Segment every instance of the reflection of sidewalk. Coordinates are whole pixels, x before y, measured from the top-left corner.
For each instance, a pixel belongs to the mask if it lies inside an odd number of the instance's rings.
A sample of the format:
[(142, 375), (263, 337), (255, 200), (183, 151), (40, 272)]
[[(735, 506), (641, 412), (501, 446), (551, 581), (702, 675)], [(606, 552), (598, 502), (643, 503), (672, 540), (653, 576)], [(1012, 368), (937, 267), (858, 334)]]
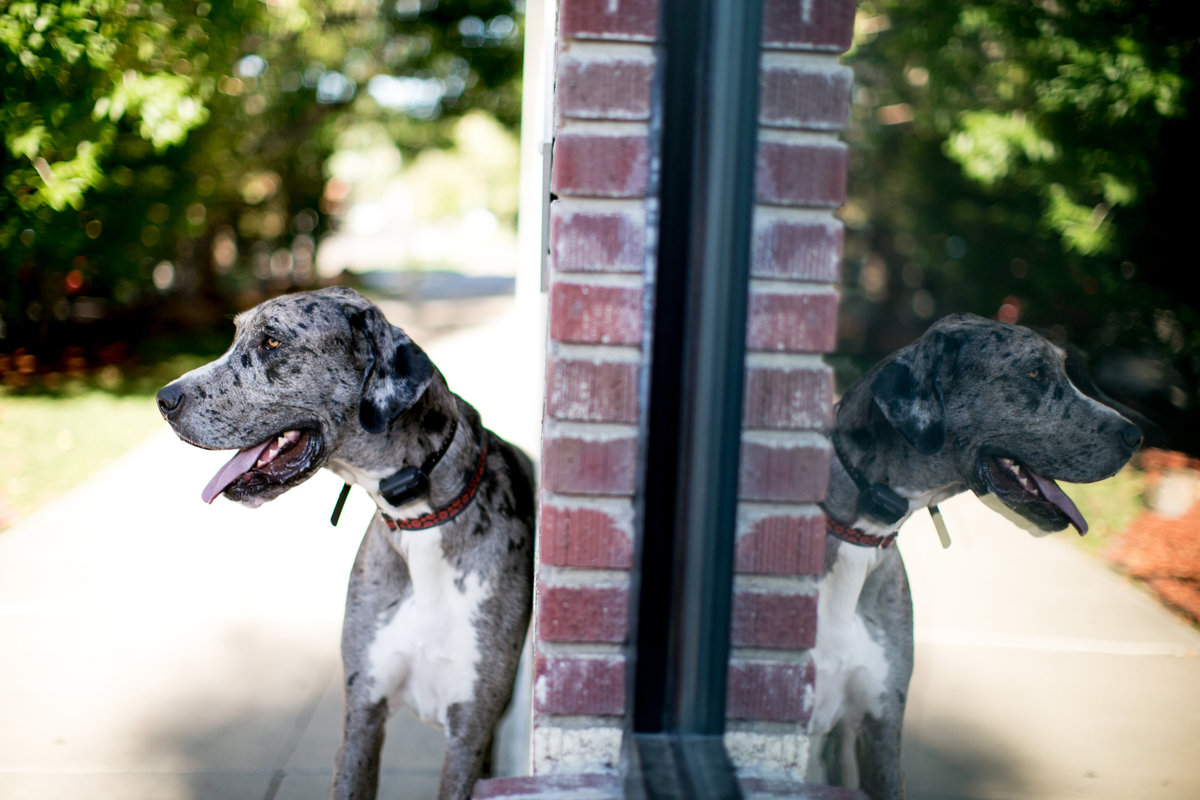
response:
[(943, 505), (953, 544), (943, 552), (927, 515), (917, 515), (899, 538), (912, 584), (916, 622), (917, 660), (905, 730), (905, 763), (909, 800), (997, 798), (1117, 800), (1189, 800), (1200, 796), (1200, 768), (1196, 761), (1196, 743), (1200, 736), (1200, 634), (1068, 541), (1071, 531), (1041, 540), (1029, 537), (967, 494)]
[[(0, 536), (0, 798), (4, 800), (175, 800), (303, 800), (326, 797), (340, 726), (340, 669), (337, 656), (346, 575), (373, 507), (361, 490), (352, 493), (338, 529), (327, 522), (341, 484), (328, 472), (255, 511), (220, 499), (208, 507), (199, 500), (200, 489), (229, 455), (201, 451), (179, 442), (165, 429), (68, 494)], [(538, 314), (509, 311), (425, 344), (453, 388), (480, 408), (485, 424), (534, 452), (540, 418), (541, 343)], [(389, 726), (381, 798), (434, 796), (442, 752), (441, 733), (402, 714)]]

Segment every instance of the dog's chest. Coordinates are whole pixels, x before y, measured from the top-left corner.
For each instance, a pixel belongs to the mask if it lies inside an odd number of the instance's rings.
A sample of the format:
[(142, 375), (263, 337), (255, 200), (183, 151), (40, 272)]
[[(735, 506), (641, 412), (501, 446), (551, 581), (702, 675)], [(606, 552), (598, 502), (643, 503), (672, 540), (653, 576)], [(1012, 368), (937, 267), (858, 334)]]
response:
[(460, 575), (442, 555), (440, 537), (436, 528), (428, 531), (405, 532), (398, 545), (408, 565), (413, 591), (390, 615), (379, 620), (367, 655), (375, 700), (387, 698), (391, 710), (401, 703), (409, 706), (423, 721), (446, 724), (447, 710), (452, 704), (469, 701), (473, 696), (480, 656), (476, 624), (481, 606), (488, 594), (486, 585), (474, 574)]
[(817, 641), (813, 654), (816, 671), (814, 708), (809, 730), (816, 735), (828, 732), (840, 719), (856, 725), (865, 713), (877, 711), (886, 685), (889, 664), (884, 648), (872, 635), (857, 606), (867, 578), (885, 556), (879, 549), (846, 546), (840, 548), (836, 561), (819, 583)]

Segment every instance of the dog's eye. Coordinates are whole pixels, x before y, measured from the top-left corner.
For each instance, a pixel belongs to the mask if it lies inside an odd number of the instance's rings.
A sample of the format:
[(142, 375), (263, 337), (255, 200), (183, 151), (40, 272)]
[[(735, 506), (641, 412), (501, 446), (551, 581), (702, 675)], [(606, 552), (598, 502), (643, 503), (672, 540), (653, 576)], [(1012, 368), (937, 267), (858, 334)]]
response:
[(268, 349), (276, 349), (282, 345), (282, 341), (269, 336), (264, 339), (263, 346)]
[(1041, 378), (1041, 369), (1034, 369), (1027, 373), (1028, 377), (1036, 380)]

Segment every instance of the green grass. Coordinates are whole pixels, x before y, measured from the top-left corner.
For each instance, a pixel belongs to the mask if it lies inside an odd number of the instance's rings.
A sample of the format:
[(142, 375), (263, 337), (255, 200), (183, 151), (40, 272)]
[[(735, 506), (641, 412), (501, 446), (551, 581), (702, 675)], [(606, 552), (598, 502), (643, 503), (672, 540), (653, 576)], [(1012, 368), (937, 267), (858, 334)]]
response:
[(67, 397), (34, 396), (0, 397), (0, 526), (26, 516), (51, 498), (72, 487), (163, 426), (150, 395), (111, 395), (96, 390)]
[(1062, 488), (1076, 502), (1089, 524), (1089, 533), (1083, 537), (1070, 537), (1087, 551), (1094, 554), (1098, 553), (1125, 530), (1139, 514), (1147, 509), (1142, 498), (1146, 485), (1145, 474), (1132, 466), (1128, 466), (1112, 478), (1092, 484), (1063, 484)]
[(141, 368), (106, 366), (83, 377), (58, 375), (38, 376), (27, 387), (0, 389), (0, 531), (32, 513), (51, 499), (78, 484), (165, 425), (155, 407), (154, 392), (168, 381), (210, 359), (210, 355), (167, 354), (152, 366)]

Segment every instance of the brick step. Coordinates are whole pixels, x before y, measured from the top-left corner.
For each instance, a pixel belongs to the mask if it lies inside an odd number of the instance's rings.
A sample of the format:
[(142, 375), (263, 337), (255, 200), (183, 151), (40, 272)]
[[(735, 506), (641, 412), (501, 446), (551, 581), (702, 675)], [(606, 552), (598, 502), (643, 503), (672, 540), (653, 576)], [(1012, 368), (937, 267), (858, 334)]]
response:
[[(619, 776), (599, 774), (529, 777), (511, 777), (480, 781), (475, 788), (472, 800), (552, 800), (620, 800), (624, 797)], [(866, 795), (856, 790), (805, 784), (787, 780), (752, 778), (739, 780), (745, 800), (867, 800)]]

